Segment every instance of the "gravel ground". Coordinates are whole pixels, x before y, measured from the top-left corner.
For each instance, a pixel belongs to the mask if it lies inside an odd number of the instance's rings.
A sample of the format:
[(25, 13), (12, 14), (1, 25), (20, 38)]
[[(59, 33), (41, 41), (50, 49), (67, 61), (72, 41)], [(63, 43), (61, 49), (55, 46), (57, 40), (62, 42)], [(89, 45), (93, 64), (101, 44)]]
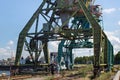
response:
[(27, 79), (23, 79), (26, 80), (44, 80), (44, 78), (29, 78)]

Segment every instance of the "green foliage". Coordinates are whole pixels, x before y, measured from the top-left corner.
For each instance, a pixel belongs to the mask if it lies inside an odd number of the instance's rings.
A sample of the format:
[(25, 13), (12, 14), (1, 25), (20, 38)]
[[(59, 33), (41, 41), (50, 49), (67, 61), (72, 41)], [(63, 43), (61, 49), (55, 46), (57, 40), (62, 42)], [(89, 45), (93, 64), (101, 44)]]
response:
[(74, 61), (75, 64), (85, 64), (90, 61), (94, 62), (93, 61), (93, 56), (84, 56), (82, 57), (76, 57)]
[(45, 77), (45, 79), (43, 80), (54, 80), (54, 76), (49, 76)]
[[(94, 57), (92, 56), (84, 56), (82, 57), (76, 57), (74, 61), (75, 64), (85, 64), (89, 61), (93, 61), (92, 62), (94, 61)], [(120, 64), (120, 50), (114, 57), (114, 63), (116, 64)]]
[(107, 72), (109, 73), (104, 73), (102, 74), (97, 78), (94, 80), (112, 80), (112, 76), (115, 75), (111, 72)]
[(115, 55), (114, 60), (115, 65), (116, 64), (120, 64), (120, 51)]
[(93, 74), (89, 72), (93, 71), (93, 66), (91, 65), (86, 64), (88, 65), (81, 65), (80, 70), (79, 68), (77, 75), (78, 73), (81, 77), (85, 78), (87, 75), (88, 74)]

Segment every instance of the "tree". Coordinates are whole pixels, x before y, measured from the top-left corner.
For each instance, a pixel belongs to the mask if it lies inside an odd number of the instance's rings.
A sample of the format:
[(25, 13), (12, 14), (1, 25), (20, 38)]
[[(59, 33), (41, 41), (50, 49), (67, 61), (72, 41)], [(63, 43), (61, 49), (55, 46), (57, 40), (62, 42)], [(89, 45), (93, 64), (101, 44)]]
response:
[(116, 64), (120, 64), (120, 51), (115, 55), (114, 62)]
[(76, 57), (74, 61), (75, 64), (86, 64), (88, 61), (92, 61), (93, 63), (93, 56), (84, 56), (82, 57)]
[(75, 64), (79, 64), (79, 57), (76, 57), (74, 61)]

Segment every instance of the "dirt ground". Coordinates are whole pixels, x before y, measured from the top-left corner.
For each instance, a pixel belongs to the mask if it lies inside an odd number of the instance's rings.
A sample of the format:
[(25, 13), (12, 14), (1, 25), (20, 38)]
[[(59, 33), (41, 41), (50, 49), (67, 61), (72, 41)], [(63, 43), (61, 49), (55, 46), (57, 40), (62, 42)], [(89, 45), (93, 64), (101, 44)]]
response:
[[(0, 80), (112, 80), (112, 79), (114, 76), (116, 72), (111, 72), (103, 73), (100, 75), (101, 76), (94, 79), (92, 78), (93, 76), (93, 70), (92, 65), (76, 65), (73, 70), (66, 70), (60, 71), (60, 73), (59, 74), (55, 72), (55, 74), (53, 75), (49, 73), (48, 74), (44, 74), (43, 72), (39, 75), (27, 75), (15, 76), (11, 78), (10, 77), (2, 79), (0, 77)], [(116, 71), (119, 69), (115, 68), (118, 69), (114, 71)]]
[(46, 75), (42, 76), (33, 76), (32, 78), (24, 79), (27, 80), (112, 80), (116, 72), (109, 72), (105, 73), (107, 72), (101, 73), (101, 75), (99, 77), (95, 78), (93, 78), (93, 71), (92, 73), (93, 70), (92, 65), (79, 65), (75, 66), (76, 67), (72, 70), (66, 71), (62, 71), (58, 74), (51, 75), (51, 74)]
[(90, 66), (83, 65), (81, 66), (74, 66), (76, 67), (72, 70), (65, 71), (65, 70), (60, 72), (59, 74), (57, 73), (56, 73), (53, 75), (50, 74), (41, 76), (42, 75), (39, 76), (38, 74), (36, 77), (36, 75), (30, 78), (26, 79), (23, 80), (90, 80), (90, 78), (93, 74), (92, 73), (92, 67)]

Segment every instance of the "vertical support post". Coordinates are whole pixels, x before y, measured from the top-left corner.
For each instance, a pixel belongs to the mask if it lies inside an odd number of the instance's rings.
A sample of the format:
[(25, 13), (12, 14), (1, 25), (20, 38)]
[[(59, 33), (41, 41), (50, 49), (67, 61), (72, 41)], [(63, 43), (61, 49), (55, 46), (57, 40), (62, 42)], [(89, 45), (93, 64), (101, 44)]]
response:
[(69, 48), (69, 52), (70, 60), (70, 69), (74, 68), (73, 67), (73, 59), (72, 48)]
[(65, 40), (61, 40), (60, 44), (59, 42), (58, 51), (58, 64), (60, 64), (61, 58), (63, 55), (63, 48)]
[(48, 47), (48, 42), (47, 41), (43, 41), (44, 46), (43, 47), (44, 56), (46, 61), (46, 63), (50, 64), (50, 59)]
[(91, 25), (93, 30), (94, 44), (94, 76), (99, 75), (100, 71), (100, 60), (101, 46), (101, 33), (102, 35), (101, 31), (102, 33), (101, 26), (99, 24), (90, 12), (85, 5), (86, 4), (82, 1), (84, 0), (78, 0), (79, 5), (81, 9), (82, 9), (84, 14)]
[[(108, 62), (108, 61), (107, 57), (108, 59), (107, 55), (108, 57), (107, 51), (108, 53), (107, 49), (108, 51), (107, 42), (107, 38), (105, 34), (104, 36), (104, 63), (107, 64)], [(104, 67), (107, 68), (107, 65)]]
[(110, 71), (113, 65), (113, 58), (114, 60), (113, 53), (113, 47), (110, 42), (111, 41), (107, 40), (107, 45), (108, 51), (107, 49), (108, 53), (107, 52), (108, 56), (107, 55), (108, 59), (108, 70)]
[(99, 75), (100, 71), (100, 60), (101, 46), (101, 29), (93, 28), (93, 32), (94, 42), (94, 76)]

